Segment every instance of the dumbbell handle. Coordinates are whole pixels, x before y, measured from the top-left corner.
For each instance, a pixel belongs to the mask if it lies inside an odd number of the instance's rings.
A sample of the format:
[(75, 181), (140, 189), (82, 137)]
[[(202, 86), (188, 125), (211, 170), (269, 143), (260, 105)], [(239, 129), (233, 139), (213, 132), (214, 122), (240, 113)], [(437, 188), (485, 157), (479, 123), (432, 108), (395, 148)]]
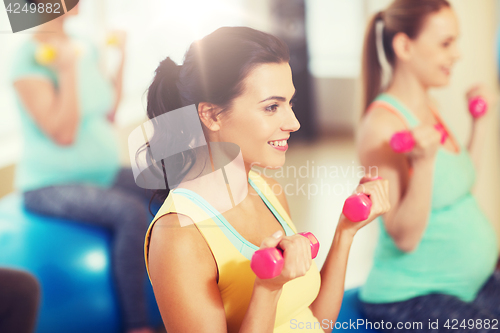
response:
[(401, 131), (396, 133), (391, 137), (390, 144), (391, 148), (397, 153), (406, 153), (412, 151), (415, 145), (415, 141), (411, 132), (406, 130), (405, 131)]
[(482, 116), (486, 113), (488, 106), (486, 101), (480, 96), (472, 97), (469, 101), (469, 110), (471, 114), (474, 118), (478, 118)]
[[(357, 193), (347, 198), (344, 204), (342, 212), (347, 219), (353, 222), (358, 222), (363, 221), (367, 219), (371, 211), (372, 203), (368, 195), (361, 193)], [(375, 180), (382, 179), (381, 177), (377, 177), (370, 180), (371, 181)]]
[[(250, 265), (255, 274), (261, 279), (269, 279), (280, 275), (284, 265), (283, 251), (276, 247), (257, 250), (254, 253), (251, 260)], [(311, 247), (311, 255), (313, 259), (316, 257), (319, 250), (319, 242), (313, 234), (309, 232), (299, 233), (299, 234), (309, 239)]]

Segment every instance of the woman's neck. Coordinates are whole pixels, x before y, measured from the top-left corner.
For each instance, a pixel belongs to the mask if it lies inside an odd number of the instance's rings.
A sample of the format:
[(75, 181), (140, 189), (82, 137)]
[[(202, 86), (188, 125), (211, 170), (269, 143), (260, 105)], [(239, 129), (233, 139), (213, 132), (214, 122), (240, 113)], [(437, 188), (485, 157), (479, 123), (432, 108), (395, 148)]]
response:
[(393, 78), (386, 92), (394, 96), (406, 106), (421, 120), (428, 118), (431, 113), (429, 108), (430, 102), (429, 104), (428, 88), (422, 84), (412, 72), (404, 68), (397, 68), (394, 72)]
[[(214, 153), (213, 149), (202, 149), (197, 151), (196, 161), (177, 188), (184, 188), (193, 191), (202, 197), (221, 213), (230, 210), (240, 203), (247, 197), (250, 185), (248, 179), (251, 165), (245, 163), (240, 152), (236, 157), (231, 154), (225, 155), (223, 146), (219, 148), (213, 146), (218, 152)], [(211, 147), (210, 143), (207, 147)]]

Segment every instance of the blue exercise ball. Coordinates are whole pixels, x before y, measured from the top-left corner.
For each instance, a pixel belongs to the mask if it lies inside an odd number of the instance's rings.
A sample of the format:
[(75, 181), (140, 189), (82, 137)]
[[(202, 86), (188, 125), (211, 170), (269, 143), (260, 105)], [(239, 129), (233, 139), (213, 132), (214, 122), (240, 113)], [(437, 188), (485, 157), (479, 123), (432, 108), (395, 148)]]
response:
[[(366, 325), (367, 319), (363, 316), (361, 307), (361, 303), (359, 299), (359, 288), (356, 288), (345, 291), (340, 311), (336, 321), (335, 326), (332, 332), (341, 331), (347, 332), (369, 333), (377, 333), (378, 331), (370, 327), (370, 325)], [(358, 326), (351, 326), (351, 322), (353, 325), (358, 324)]]
[[(36, 276), (41, 286), (41, 300), (36, 333), (89, 333), (117, 333), (123, 331), (121, 313), (114, 284), (111, 263), (111, 237), (105, 229), (50, 217), (45, 217), (27, 212), (22, 206), (22, 198), (20, 194), (12, 194), (0, 200), (0, 266), (26, 270)], [(148, 297), (150, 324), (156, 327), (162, 322), (149, 281), (146, 279), (144, 287)]]

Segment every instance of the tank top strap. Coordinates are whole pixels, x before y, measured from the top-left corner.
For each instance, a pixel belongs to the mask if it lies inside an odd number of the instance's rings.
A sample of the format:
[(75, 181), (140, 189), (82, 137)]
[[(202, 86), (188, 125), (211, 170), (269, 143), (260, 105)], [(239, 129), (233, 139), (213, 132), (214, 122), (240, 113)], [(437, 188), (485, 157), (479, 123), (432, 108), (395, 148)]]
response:
[(284, 229), (287, 236), (297, 233), (297, 230), (291, 219), (289, 215), (281, 204), (273, 190), (269, 185), (266, 180), (261, 177), (260, 174), (252, 170), (249, 173), (249, 182), (256, 191), (273, 214), (278, 220)]
[(404, 122), (408, 129), (416, 127), (420, 122), (404, 105), (391, 95), (383, 93), (378, 96), (370, 106), (369, 109), (376, 107), (381, 107), (386, 109), (390, 111), (400, 118)]

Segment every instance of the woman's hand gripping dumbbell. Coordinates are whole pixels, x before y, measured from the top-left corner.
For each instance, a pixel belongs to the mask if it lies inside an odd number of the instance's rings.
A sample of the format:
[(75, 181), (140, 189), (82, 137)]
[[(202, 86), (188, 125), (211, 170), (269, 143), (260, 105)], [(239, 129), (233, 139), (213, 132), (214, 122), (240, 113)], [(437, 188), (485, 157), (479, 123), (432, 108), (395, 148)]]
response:
[[(363, 221), (367, 219), (370, 213), (372, 205), (372, 202), (367, 194), (361, 192), (352, 195), (347, 198), (344, 204), (342, 212), (347, 219), (353, 222), (358, 222)], [(381, 177), (376, 177), (369, 180), (372, 181), (382, 179)], [(365, 180), (362, 184), (360, 181), (360, 185), (367, 182)]]
[(483, 116), (486, 112), (488, 108), (488, 104), (482, 96), (476, 96), (469, 99), (469, 103), (468, 105), (469, 111), (473, 118), (479, 118)]
[[(354, 222), (360, 222), (366, 220), (370, 216), (370, 212), (372, 207), (372, 201), (370, 200), (370, 196), (371, 195), (361, 192), (349, 196), (344, 203), (344, 207), (342, 209), (342, 213), (349, 221)], [(377, 177), (371, 178), (367, 177), (363, 177), (359, 183), (361, 185), (373, 181), (382, 179), (382, 177)]]
[[(390, 205), (388, 197), (388, 182), (380, 177), (372, 177), (369, 175), (362, 178), (358, 187), (356, 193), (347, 198), (344, 204), (342, 212), (344, 217), (349, 221), (348, 227), (354, 227), (351, 222), (361, 222), (373, 220), (375, 217), (385, 213), (390, 210)], [(359, 228), (362, 226), (355, 226), (355, 228)]]
[(46, 43), (38, 45), (35, 51), (35, 59), (40, 65), (45, 66), (51, 67), (57, 70), (65, 69), (69, 67), (74, 64), (77, 57), (80, 52), (81, 52), (77, 46), (70, 41), (65, 41), (55, 40), (51, 43)]
[(483, 117), (486, 113), (488, 109), (488, 104), (487, 100), (488, 100), (492, 97), (489, 91), (483, 84), (478, 84), (473, 86), (467, 91), (466, 96), (469, 111), (472, 117), (475, 119)]
[[(405, 130), (405, 131), (396, 132), (391, 138), (390, 145), (394, 152), (399, 153), (407, 153), (411, 152), (414, 148), (416, 144), (416, 140), (412, 131)], [(435, 130), (439, 133), (440, 139), (439, 143), (443, 145), (449, 135), (446, 130), (442, 124), (438, 123), (433, 126)], [(432, 141), (432, 134), (430, 137)]]
[[(285, 266), (285, 260), (284, 256), (291, 256), (303, 254), (308, 251), (304, 251), (304, 245), (310, 247), (310, 257), (312, 260), (316, 257), (319, 250), (319, 243), (315, 236), (309, 232), (300, 233), (289, 237), (282, 238), (282, 231), (281, 234), (276, 238), (267, 239), (267, 242), (271, 242), (275, 241), (276, 245), (270, 244), (263, 244), (265, 247), (258, 250), (253, 254), (250, 265), (255, 274), (261, 279), (271, 279), (280, 276)], [(309, 268), (303, 269), (306, 267), (298, 267), (298, 271), (291, 274), (293, 279), (293, 275), (305, 274)], [(299, 262), (295, 262), (301, 266), (305, 266)], [(296, 236), (300, 234), (300, 238)]]

